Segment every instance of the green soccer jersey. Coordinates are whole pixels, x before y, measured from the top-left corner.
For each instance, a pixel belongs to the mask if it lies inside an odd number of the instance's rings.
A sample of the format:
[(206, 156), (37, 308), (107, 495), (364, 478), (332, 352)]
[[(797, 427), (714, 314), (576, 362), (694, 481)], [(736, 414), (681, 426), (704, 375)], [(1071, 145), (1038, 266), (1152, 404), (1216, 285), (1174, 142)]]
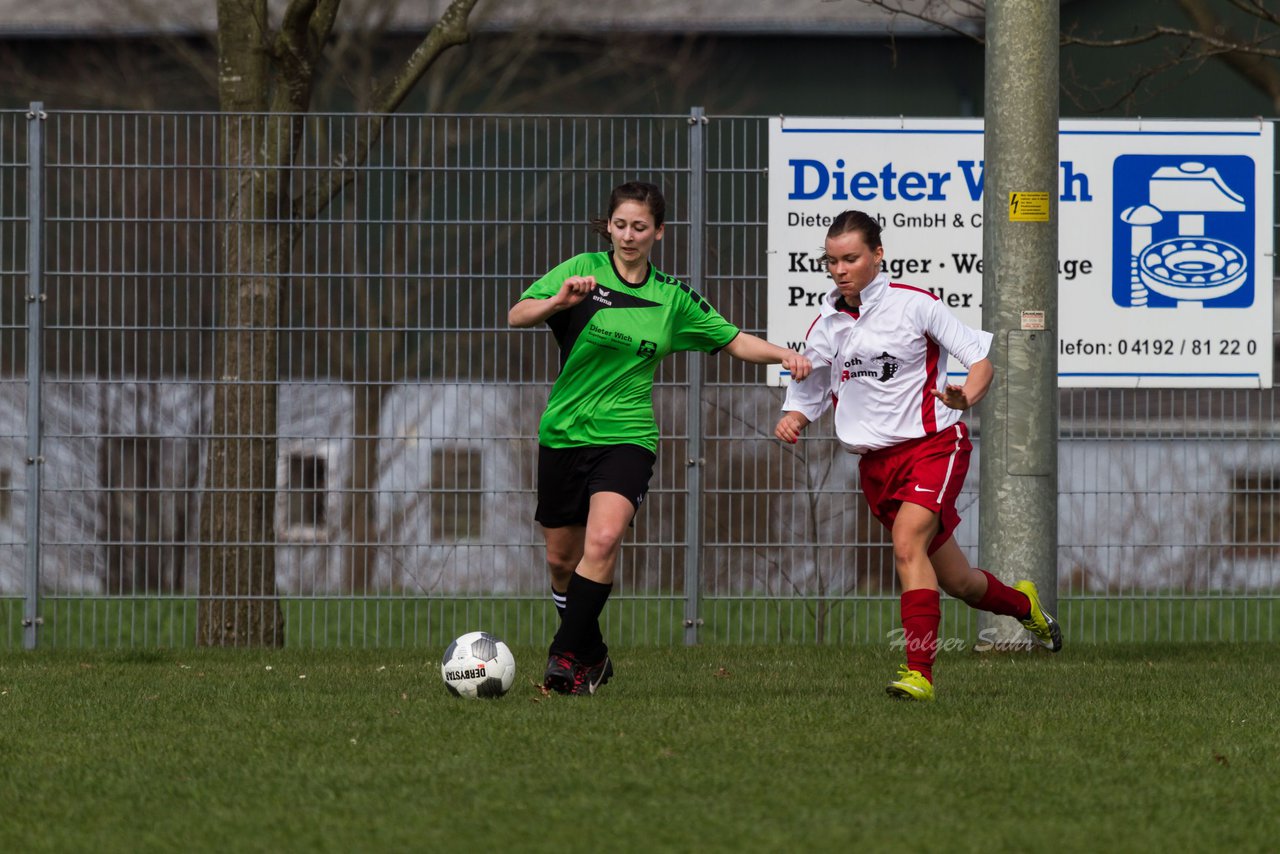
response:
[(609, 252), (584, 253), (563, 262), (526, 289), (521, 298), (552, 298), (570, 276), (593, 276), (598, 286), (574, 307), (554, 314), (547, 321), (560, 348), (561, 372), (552, 389), (540, 426), (540, 444), (557, 448), (630, 443), (657, 452), (658, 432), (653, 410), (652, 391), (657, 366), (669, 353), (689, 350), (714, 351), (726, 345), (740, 332), (687, 285), (651, 267), (643, 285), (628, 284), (617, 274)]

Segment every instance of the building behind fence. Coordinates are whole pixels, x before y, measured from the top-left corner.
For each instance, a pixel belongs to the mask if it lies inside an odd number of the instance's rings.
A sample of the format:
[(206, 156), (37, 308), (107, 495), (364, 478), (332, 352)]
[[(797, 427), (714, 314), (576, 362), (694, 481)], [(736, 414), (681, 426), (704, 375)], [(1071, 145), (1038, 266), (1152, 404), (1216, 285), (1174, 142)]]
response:
[[(506, 311), (527, 285), (568, 255), (604, 246), (588, 227), (619, 181), (645, 179), (662, 185), (671, 208), (654, 263), (693, 286), (742, 329), (764, 334), (767, 202), (767, 119), (705, 116), (391, 116), (369, 159), (320, 217), (303, 225), (280, 279), (276, 468), (268, 531), (289, 644), (437, 644), (460, 631), (487, 626), (517, 643), (545, 643), (554, 621), (533, 507), (537, 422), (559, 364), (551, 334), (507, 328)], [(229, 179), (217, 146), (225, 115), (54, 112), (0, 112), (0, 645), (177, 645), (194, 643), (199, 592), (201, 512), (212, 499), (204, 478), (217, 384), (236, 381), (218, 375), (221, 196)], [(783, 392), (764, 385), (764, 369), (705, 354), (679, 354), (660, 368), (656, 399), (663, 438), (651, 493), (625, 546), (608, 621), (618, 642), (741, 641), (880, 642), (897, 621), (891, 546), (857, 491), (856, 459), (841, 453), (822, 424), (795, 447), (771, 438)], [(1280, 578), (1273, 564), (1280, 541), (1274, 394), (1269, 390), (1074, 390), (1061, 392), (1058, 600), (1069, 640), (1273, 639)], [(297, 116), (303, 152), (285, 182), (303, 191), (357, 132), (358, 116)], [(977, 464), (962, 500), (958, 543), (976, 556)], [(950, 609), (945, 631), (972, 635), (965, 608)]]

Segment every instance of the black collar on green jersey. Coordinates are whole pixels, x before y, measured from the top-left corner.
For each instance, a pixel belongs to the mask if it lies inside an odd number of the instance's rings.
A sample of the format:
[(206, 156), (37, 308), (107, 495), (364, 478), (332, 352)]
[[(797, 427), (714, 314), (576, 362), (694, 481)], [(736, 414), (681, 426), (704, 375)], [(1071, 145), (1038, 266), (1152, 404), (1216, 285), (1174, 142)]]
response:
[(608, 254), (612, 269), (620, 283), (633, 288), (639, 288), (644, 286), (648, 281), (652, 274), (653, 266), (651, 261), (647, 261), (644, 277), (638, 282), (633, 282), (626, 279), (619, 270), (617, 266), (613, 251), (611, 249)]

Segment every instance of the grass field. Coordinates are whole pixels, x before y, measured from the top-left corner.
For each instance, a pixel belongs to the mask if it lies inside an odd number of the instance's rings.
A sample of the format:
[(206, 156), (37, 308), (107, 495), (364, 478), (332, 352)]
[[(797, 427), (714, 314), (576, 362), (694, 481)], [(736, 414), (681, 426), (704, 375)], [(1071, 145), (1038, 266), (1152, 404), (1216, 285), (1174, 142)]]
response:
[[(443, 648), (455, 635), (484, 625), (511, 643), (541, 644), (555, 632), (555, 616), (546, 597), (454, 597), (282, 598), (286, 648), (380, 647)], [(1070, 643), (1280, 640), (1280, 596), (1257, 591), (1235, 594), (1220, 592), (1190, 597), (1169, 590), (1146, 595), (1132, 594), (1111, 597), (1059, 597), (1056, 614)], [(900, 623), (897, 595), (838, 599), (821, 602), (802, 597), (702, 598), (699, 641), (709, 644), (880, 644)], [(45, 596), (41, 599), (40, 649), (195, 647), (198, 604), (195, 598)], [(627, 645), (682, 645), (685, 640), (683, 596), (612, 596), (604, 615), (607, 636)], [(943, 598), (943, 634), (971, 640), (978, 633), (978, 612), (953, 599)], [(23, 648), (23, 601), (18, 598), (0, 598), (0, 650)]]
[(618, 676), (594, 698), (544, 697), (534, 685), (544, 660), (539, 649), (517, 646), (517, 687), (498, 701), (466, 701), (449, 696), (440, 683), (437, 654), (411, 650), (8, 651), (0, 654), (0, 851), (852, 851), (1274, 851), (1274, 806), (1280, 799), (1280, 690), (1272, 676), (1270, 644), (1078, 645), (1059, 654), (982, 655), (944, 650), (937, 669), (938, 703), (920, 706), (892, 701), (882, 691), (900, 656), (887, 646), (628, 646), (615, 649)]

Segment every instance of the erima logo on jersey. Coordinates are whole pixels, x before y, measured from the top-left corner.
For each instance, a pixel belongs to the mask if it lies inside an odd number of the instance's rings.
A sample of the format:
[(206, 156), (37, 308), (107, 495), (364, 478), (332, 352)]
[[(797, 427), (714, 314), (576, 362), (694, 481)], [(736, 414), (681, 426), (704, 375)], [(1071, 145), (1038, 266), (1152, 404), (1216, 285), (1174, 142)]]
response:
[(607, 297), (611, 296), (611, 291), (601, 288), (597, 287), (597, 290), (600, 295), (607, 298)]
[(592, 295), (593, 300), (608, 306), (612, 306), (612, 301), (607, 298), (612, 293), (608, 291), (600, 291), (598, 288)]

